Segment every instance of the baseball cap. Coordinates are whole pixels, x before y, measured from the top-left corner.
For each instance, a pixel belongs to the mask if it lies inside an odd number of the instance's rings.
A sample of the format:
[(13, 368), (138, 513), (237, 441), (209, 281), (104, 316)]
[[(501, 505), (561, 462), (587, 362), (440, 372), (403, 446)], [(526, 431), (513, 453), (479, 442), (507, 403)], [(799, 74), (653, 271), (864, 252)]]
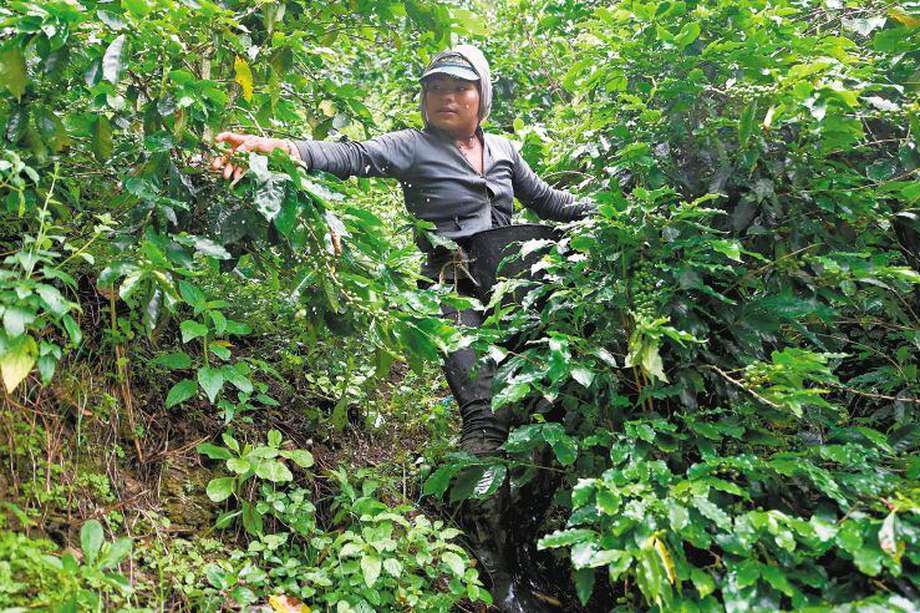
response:
[(442, 74), (463, 80), (474, 81), (480, 81), (480, 77), (471, 63), (458, 53), (445, 53), (433, 60), (419, 80), (423, 81), (429, 77), (438, 74)]

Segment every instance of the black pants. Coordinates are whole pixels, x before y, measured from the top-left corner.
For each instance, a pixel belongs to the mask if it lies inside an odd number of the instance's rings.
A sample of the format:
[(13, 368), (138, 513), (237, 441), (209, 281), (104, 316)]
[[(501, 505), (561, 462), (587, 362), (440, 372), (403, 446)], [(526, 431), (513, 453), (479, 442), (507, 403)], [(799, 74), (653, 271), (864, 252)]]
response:
[[(495, 413), (491, 410), (492, 388), (495, 370), (494, 361), (489, 358), (479, 359), (474, 349), (466, 348), (452, 352), (446, 356), (443, 369), (451, 391), (458, 404), (462, 420), (461, 449), (477, 455), (493, 453), (507, 438), (511, 423), (512, 411), (508, 406)], [(443, 317), (454, 323), (470, 327), (480, 327), (484, 318), (483, 312), (472, 308), (461, 310), (445, 305), (442, 310)], [(456, 292), (462, 296), (475, 297), (475, 288), (470, 280), (465, 279), (457, 282)]]

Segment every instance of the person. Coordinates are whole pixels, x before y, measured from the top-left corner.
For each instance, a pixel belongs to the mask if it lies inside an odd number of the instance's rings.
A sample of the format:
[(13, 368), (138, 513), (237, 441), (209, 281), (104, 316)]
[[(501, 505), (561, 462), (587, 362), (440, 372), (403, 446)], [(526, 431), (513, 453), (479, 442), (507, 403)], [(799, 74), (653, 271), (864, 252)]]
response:
[[(419, 235), (416, 243), (427, 255), (421, 271), (423, 277), (451, 282), (460, 295), (474, 296), (477, 282), (469, 273), (466, 242), (474, 233), (511, 224), (515, 197), (543, 219), (567, 222), (583, 218), (595, 209), (591, 200), (579, 201), (567, 191), (554, 189), (536, 175), (507, 138), (482, 131), (482, 122), (488, 118), (492, 105), (492, 88), (487, 60), (475, 46), (460, 45), (435, 55), (421, 76), (420, 108), (425, 128), (393, 131), (362, 142), (335, 143), (309, 140), (286, 140), (227, 132), (219, 134), (216, 140), (231, 145), (229, 154), (214, 159), (212, 167), (227, 179), (239, 180), (246, 169), (233, 163), (230, 154), (245, 151), (268, 153), (280, 148), (309, 167), (341, 177), (394, 177), (401, 181), (405, 206), (410, 213), (434, 224), (436, 234), (454, 241), (460, 248), (454, 251), (436, 247)], [(514, 532), (508, 525), (509, 498), (506, 486), (498, 496), (465, 506), (464, 517), (477, 556), (490, 577), (494, 603), (502, 611), (528, 612), (546, 609), (516, 574)], [(452, 393), (458, 403), (462, 420), (461, 449), (479, 456), (495, 453), (508, 436), (512, 410), (491, 411), (494, 363), (478, 364), (475, 350), (468, 348), (449, 353), (444, 362), (444, 372)], [(483, 322), (483, 313), (472, 308), (459, 311), (445, 306), (444, 316), (476, 328)]]

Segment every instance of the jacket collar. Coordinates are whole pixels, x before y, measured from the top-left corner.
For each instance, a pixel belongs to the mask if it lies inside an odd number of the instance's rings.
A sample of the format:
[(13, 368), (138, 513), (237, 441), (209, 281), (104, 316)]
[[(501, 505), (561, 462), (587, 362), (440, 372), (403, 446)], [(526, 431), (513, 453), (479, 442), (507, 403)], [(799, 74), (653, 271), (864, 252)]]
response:
[[(433, 134), (445, 141), (452, 142), (455, 140), (453, 136), (446, 132), (429, 124), (423, 130)], [(485, 134), (480, 124), (476, 129), (475, 135), (479, 137), (480, 142), (485, 146)]]

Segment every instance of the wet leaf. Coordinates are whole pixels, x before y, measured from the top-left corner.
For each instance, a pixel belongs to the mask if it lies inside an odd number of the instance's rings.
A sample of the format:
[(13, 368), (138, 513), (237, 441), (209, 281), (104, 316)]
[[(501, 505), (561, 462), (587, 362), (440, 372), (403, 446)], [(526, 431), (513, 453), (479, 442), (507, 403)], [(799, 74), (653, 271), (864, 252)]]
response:
[(212, 502), (218, 503), (223, 501), (233, 494), (235, 481), (234, 477), (223, 477), (213, 479), (209, 482), (206, 488), (207, 495)]
[(103, 78), (113, 84), (117, 84), (120, 79), (123, 68), (124, 61), (125, 35), (123, 34), (115, 38), (109, 45), (104, 53), (102, 62)]
[(368, 555), (361, 558), (360, 564), (365, 585), (369, 588), (373, 587), (380, 575), (382, 563), (379, 557), (371, 555)]

